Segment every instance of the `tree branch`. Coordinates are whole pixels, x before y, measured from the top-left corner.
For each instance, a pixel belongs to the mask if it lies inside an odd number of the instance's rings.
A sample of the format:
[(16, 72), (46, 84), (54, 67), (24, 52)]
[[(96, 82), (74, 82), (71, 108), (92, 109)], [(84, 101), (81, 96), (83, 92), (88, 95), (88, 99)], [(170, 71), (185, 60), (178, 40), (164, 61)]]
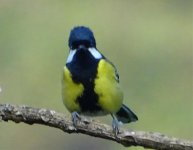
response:
[(42, 108), (33, 108), (25, 105), (19, 106), (8, 104), (0, 104), (0, 120), (6, 121), (11, 120), (17, 123), (22, 122), (32, 125), (33, 124), (40, 124), (60, 129), (68, 133), (79, 133), (86, 134), (92, 136), (110, 140), (114, 141), (123, 145), (126, 147), (133, 146), (142, 146), (146, 148), (158, 149), (161, 150), (165, 149), (182, 150), (193, 150), (193, 142), (175, 138), (172, 138), (162, 134), (158, 133), (138, 131), (133, 131), (121, 130), (117, 139), (112, 132), (112, 128), (109, 126), (87, 118), (81, 115), (81, 120), (78, 124), (76, 128), (72, 124), (71, 118), (63, 114), (55, 112), (55, 111)]

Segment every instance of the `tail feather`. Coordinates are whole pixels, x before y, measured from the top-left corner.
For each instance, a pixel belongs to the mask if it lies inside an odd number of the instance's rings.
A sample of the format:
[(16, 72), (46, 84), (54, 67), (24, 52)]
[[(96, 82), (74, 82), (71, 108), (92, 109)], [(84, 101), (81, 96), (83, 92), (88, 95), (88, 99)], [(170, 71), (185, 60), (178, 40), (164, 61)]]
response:
[(119, 111), (115, 114), (119, 122), (120, 121), (123, 123), (128, 123), (133, 122), (138, 120), (138, 118), (127, 106), (123, 104)]

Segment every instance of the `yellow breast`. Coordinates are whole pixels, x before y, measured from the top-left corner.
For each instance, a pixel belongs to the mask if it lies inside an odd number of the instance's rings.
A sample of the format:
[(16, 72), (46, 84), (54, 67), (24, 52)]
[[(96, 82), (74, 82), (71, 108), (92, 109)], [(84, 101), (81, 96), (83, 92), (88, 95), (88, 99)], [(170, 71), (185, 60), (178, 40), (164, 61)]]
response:
[(118, 111), (121, 107), (123, 99), (123, 94), (121, 90), (120, 86), (117, 80), (116, 79), (115, 68), (107, 61), (103, 59), (101, 59), (98, 65), (97, 74), (95, 81), (95, 86), (94, 90), (97, 94), (99, 96), (99, 100), (98, 102), (100, 106), (101, 106), (103, 110), (109, 113), (114, 113)]
[(80, 83), (75, 83), (72, 81), (72, 77), (70, 72), (67, 67), (64, 67), (63, 81), (62, 85), (63, 85), (62, 93), (63, 97), (63, 102), (67, 109), (71, 112), (76, 111), (80, 111), (80, 108), (76, 100), (77, 98), (78, 97), (82, 95), (84, 90), (84, 88), (82, 84)]

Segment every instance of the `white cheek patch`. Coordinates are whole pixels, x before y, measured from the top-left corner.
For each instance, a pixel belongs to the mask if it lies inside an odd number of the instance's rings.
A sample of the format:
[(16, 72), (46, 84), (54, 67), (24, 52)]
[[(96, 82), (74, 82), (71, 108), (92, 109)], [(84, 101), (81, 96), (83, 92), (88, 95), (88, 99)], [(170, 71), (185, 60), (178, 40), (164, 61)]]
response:
[(66, 63), (70, 63), (72, 61), (75, 54), (77, 50), (70, 50), (70, 52), (67, 59)]
[(90, 48), (88, 49), (89, 51), (95, 59), (99, 59), (103, 57), (102, 56), (99, 51), (94, 48)]

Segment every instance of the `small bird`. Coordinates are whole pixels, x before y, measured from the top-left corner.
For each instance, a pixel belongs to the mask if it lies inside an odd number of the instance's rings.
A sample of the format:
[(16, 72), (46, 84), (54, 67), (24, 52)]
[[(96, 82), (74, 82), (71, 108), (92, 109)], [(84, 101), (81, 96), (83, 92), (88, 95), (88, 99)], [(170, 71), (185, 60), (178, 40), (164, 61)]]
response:
[(80, 114), (95, 116), (102, 115), (111, 114), (113, 119), (112, 124), (113, 131), (116, 136), (119, 132), (119, 126), (120, 122), (124, 123), (128, 123), (133, 122), (138, 120), (138, 118), (127, 106), (123, 104), (123, 93), (120, 87), (119, 82), (119, 76), (115, 67), (105, 56), (101, 54), (96, 47), (96, 43), (94, 35), (92, 31), (87, 27), (81, 26), (77, 26), (72, 29), (70, 33), (68, 44), (70, 50), (63, 73), (62, 90), (63, 102), (67, 109), (71, 112), (73, 124), (76, 126), (79, 119), (80, 121)]

